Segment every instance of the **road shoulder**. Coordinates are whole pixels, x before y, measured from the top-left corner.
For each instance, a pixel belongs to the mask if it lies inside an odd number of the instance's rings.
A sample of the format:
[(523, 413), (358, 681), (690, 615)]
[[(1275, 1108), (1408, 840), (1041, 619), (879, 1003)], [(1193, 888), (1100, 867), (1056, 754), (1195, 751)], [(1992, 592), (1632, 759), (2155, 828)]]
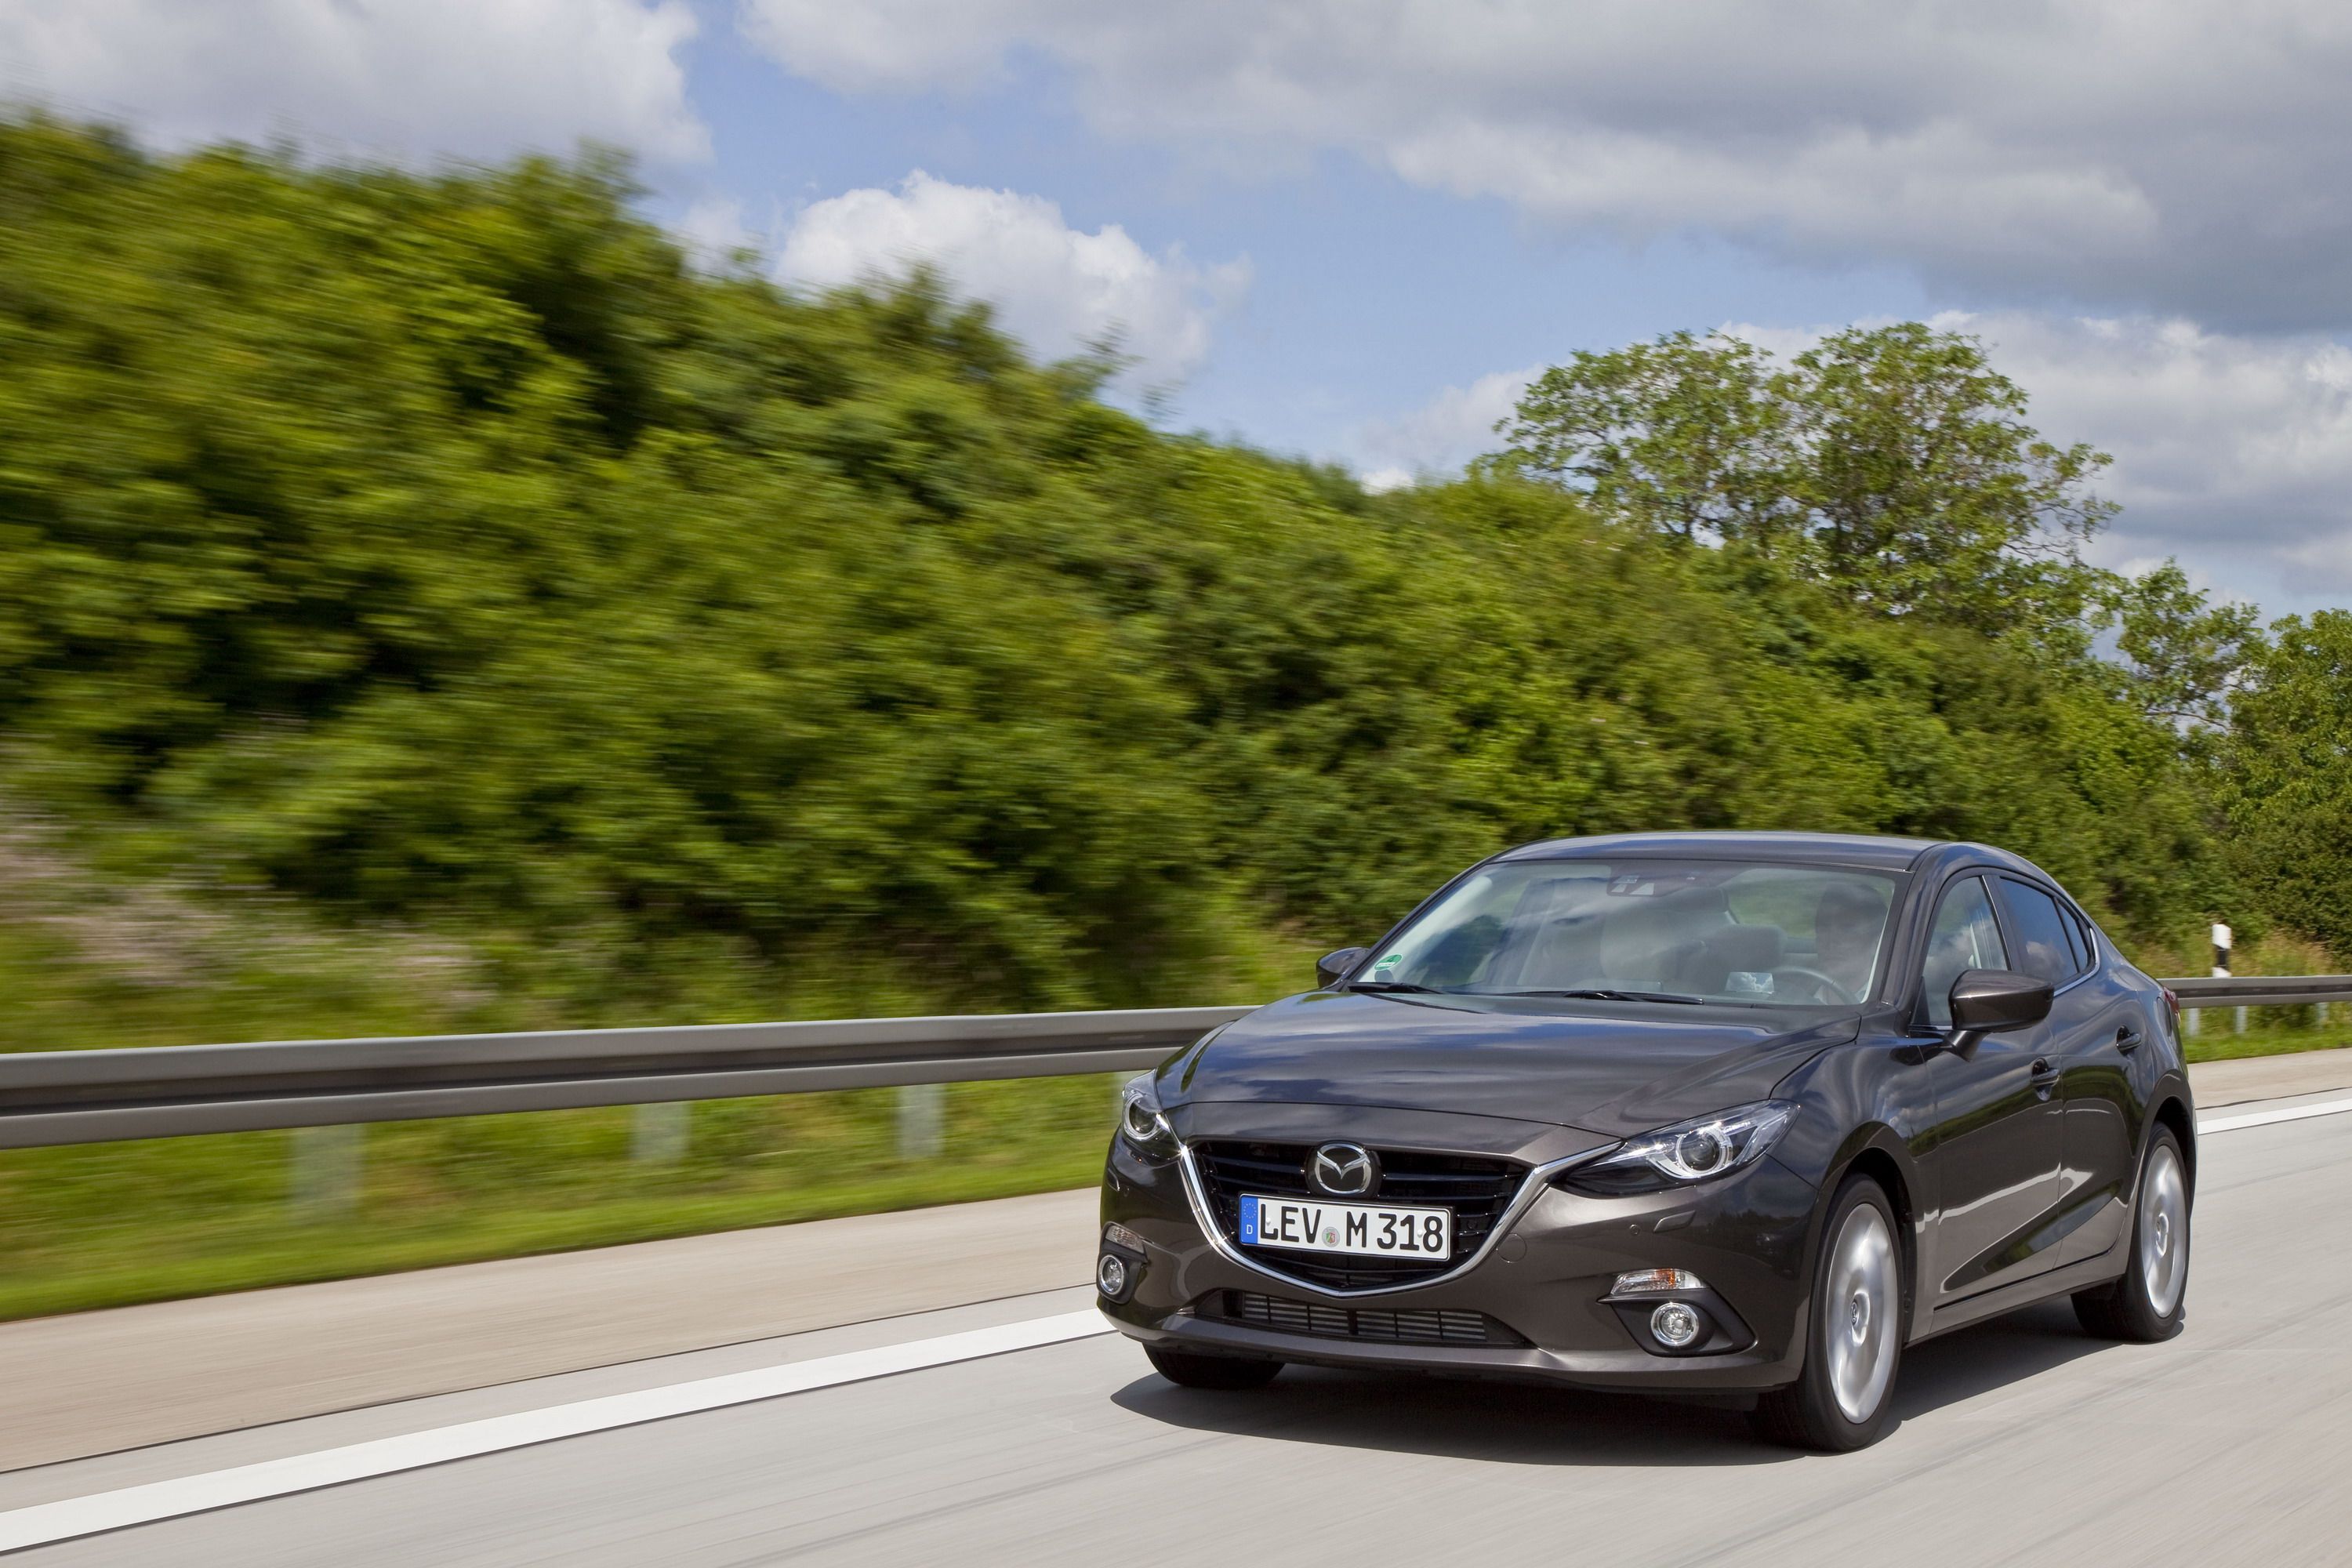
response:
[(0, 1424), (0, 1471), (373, 1405), (1080, 1285), (1090, 1278), (1096, 1194), (1090, 1189), (446, 1268), (0, 1324), (0, 1386), (8, 1389), (8, 1421)]

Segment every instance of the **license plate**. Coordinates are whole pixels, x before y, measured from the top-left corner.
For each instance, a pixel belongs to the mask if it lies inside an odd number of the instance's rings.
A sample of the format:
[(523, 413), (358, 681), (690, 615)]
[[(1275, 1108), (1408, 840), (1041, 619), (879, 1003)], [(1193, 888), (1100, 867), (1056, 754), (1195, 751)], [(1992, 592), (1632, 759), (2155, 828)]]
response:
[(1241, 1241), (1245, 1245), (1363, 1256), (1410, 1257), (1443, 1261), (1450, 1257), (1453, 1214), (1447, 1209), (1361, 1205), (1314, 1200), (1244, 1195), (1241, 1199)]

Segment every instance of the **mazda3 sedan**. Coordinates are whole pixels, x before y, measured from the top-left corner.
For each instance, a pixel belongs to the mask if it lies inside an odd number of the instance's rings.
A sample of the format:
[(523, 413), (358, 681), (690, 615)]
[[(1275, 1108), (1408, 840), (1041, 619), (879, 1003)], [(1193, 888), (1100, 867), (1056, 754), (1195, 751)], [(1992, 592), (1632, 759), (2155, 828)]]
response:
[(1751, 1396), (1764, 1435), (1810, 1448), (1854, 1449), (1884, 1431), (1905, 1346), (2027, 1304), (2065, 1295), (2091, 1333), (2148, 1342), (2177, 1333), (2184, 1314), (2196, 1147), (2173, 997), (2126, 961), (2054, 880), (2020, 857), (1981, 845), (1826, 835), (1692, 833), (1554, 840), (1498, 854), (1444, 887), (1374, 947), (1338, 951), (1318, 964), (1318, 986), (1223, 1026), (1128, 1086), (1105, 1169), (1098, 1305), (1174, 1383), (1229, 1390), (1263, 1385), (1286, 1363), (1546, 1380), (1589, 1387)]

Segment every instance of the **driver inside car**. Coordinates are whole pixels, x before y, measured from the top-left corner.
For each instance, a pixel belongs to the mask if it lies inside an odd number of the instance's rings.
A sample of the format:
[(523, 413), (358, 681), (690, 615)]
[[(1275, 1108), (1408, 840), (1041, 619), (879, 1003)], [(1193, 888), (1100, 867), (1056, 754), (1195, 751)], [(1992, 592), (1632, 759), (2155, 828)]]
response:
[(1814, 914), (1818, 968), (1857, 1000), (1867, 992), (1874, 968), (1880, 937), (1885, 924), (1885, 904), (1862, 889), (1846, 882), (1832, 882), (1822, 891)]

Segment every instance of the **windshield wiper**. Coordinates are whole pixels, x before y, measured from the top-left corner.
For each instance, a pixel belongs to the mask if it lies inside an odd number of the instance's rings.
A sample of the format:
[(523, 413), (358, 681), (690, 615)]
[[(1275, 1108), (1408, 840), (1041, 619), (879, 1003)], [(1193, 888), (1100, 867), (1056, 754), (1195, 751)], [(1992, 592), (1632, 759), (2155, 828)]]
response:
[(1414, 983), (1385, 981), (1367, 981), (1348, 984), (1342, 988), (1350, 991), (1383, 994), (1449, 994), (1439, 988)]
[(1501, 995), (1650, 1002), (1687, 1005), (1706, 1005), (1707, 998), (1672, 994), (1594, 988), (1541, 989), (1514, 991), (1496, 994)]

